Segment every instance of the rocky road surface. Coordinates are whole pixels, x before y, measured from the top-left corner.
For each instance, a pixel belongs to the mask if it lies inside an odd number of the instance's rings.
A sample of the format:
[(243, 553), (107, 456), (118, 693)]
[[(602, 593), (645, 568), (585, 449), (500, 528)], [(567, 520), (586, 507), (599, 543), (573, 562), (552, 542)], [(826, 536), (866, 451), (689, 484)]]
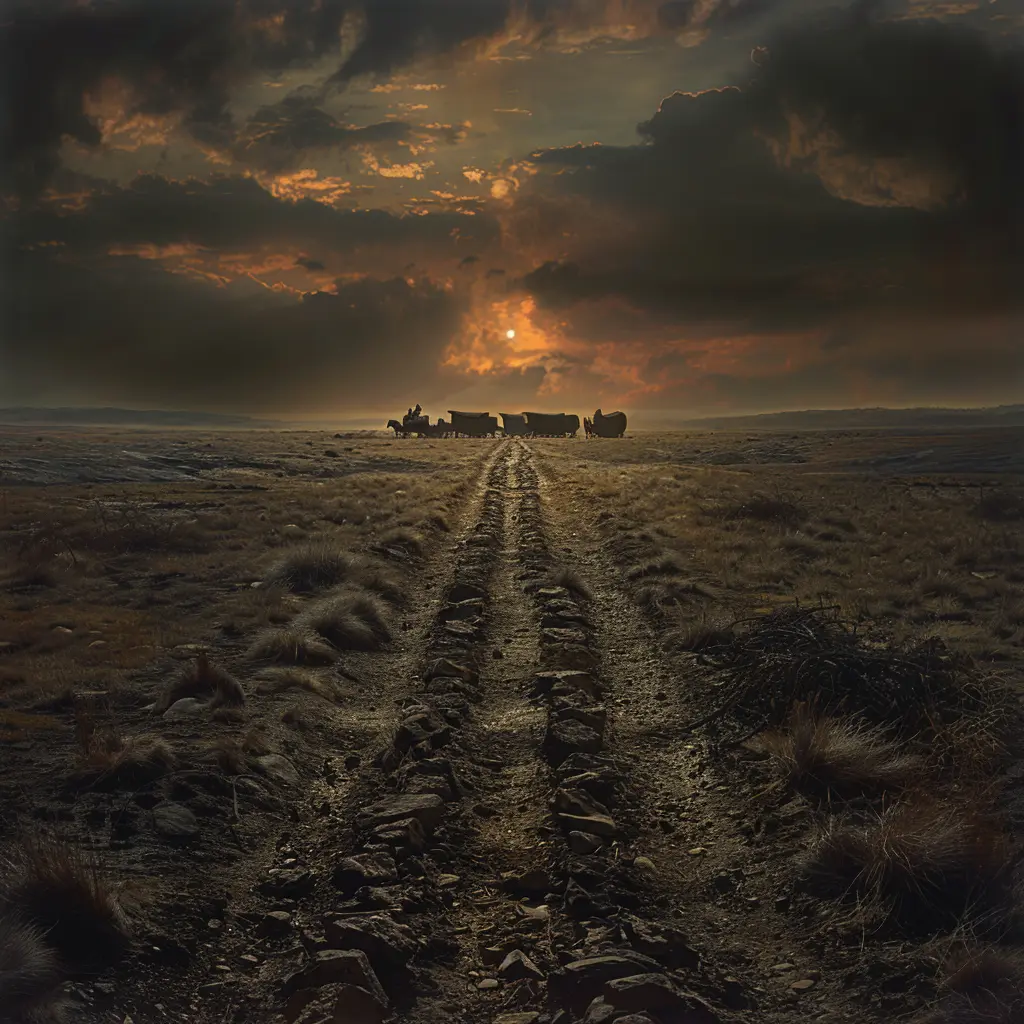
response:
[(796, 921), (789, 916), (789, 860), (801, 846), (799, 809), (778, 807), (735, 765), (716, 764), (701, 741), (685, 733), (687, 677), (662, 660), (653, 626), (627, 596), (587, 529), (594, 510), (574, 506), (546, 480), (542, 460), (527, 441), (499, 441), (483, 461), (479, 486), (445, 555), (430, 567), (411, 641), (401, 652), (379, 654), (385, 670), (359, 725), (373, 740), (359, 749), (325, 746), (319, 779), (296, 792), (251, 856), (237, 860), (231, 884), (193, 956), (151, 957), (120, 975), (109, 996), (85, 1011), (89, 1020), (222, 1022), (481, 1024), (710, 1024), (733, 1021), (891, 1021), (912, 984), (887, 990), (889, 965), (861, 980), (854, 951), (826, 953), (813, 911)]

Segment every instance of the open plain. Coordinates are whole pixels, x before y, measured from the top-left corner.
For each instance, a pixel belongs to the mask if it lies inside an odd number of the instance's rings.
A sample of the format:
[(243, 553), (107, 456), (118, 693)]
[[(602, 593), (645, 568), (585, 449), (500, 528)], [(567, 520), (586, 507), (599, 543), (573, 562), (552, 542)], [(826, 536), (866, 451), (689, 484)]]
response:
[(620, 440), (410, 440), (310, 432), (76, 432), (32, 427), (0, 435), (0, 822), (7, 860), (0, 911), (0, 1004), (13, 1021), (377, 1024), (389, 1020), (427, 1024), (692, 1024), (817, 1021), (1007, 1022), (1024, 1020), (1024, 948), (1017, 873), (1024, 808), (1019, 709), (1024, 661), (1024, 430), (638, 433)]

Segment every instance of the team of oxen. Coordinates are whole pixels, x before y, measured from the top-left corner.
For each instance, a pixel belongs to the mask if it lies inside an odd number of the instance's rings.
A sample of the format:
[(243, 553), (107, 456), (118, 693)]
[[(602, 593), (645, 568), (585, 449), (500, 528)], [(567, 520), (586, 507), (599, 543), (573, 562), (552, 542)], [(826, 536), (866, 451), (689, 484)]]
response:
[[(439, 418), (436, 424), (431, 424), (427, 415), (410, 412), (400, 421), (391, 419), (387, 426), (395, 431), (396, 437), (490, 437), (498, 435), (528, 437), (576, 437), (581, 425), (580, 418), (576, 414), (527, 412), (518, 414), (500, 413), (502, 427), (498, 426), (498, 417), (485, 412), (466, 412), (449, 410), (449, 421)], [(604, 414), (599, 408), (592, 419), (585, 416), (582, 423), (586, 437), (623, 437), (628, 419), (623, 412)]]

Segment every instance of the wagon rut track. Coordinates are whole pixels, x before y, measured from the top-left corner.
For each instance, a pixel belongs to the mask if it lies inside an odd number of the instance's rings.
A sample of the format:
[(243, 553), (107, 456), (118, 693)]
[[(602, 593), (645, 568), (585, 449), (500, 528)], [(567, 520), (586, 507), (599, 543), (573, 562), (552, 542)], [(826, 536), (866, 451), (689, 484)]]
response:
[[(399, 652), (378, 656), (388, 677), (374, 694), (373, 741), (359, 751), (325, 750), (324, 776), (295, 803), (294, 822), (267, 840), (268, 856), (248, 863), (235, 879), (233, 915), (247, 927), (225, 936), (193, 968), (181, 1018), (204, 1024), (341, 1024), (576, 1024), (640, 1013), (643, 1024), (703, 1024), (804, 1018), (808, 1010), (770, 989), (745, 939), (751, 909), (729, 859), (745, 842), (737, 820), (745, 812), (710, 769), (706, 750), (683, 731), (688, 680), (662, 657), (654, 629), (611, 576), (612, 568), (579, 536), (587, 521), (527, 441), (507, 438), (483, 458), (480, 479), (450, 548), (450, 562), (435, 559), (429, 599)], [(228, 985), (216, 976), (219, 963), (249, 963)]]

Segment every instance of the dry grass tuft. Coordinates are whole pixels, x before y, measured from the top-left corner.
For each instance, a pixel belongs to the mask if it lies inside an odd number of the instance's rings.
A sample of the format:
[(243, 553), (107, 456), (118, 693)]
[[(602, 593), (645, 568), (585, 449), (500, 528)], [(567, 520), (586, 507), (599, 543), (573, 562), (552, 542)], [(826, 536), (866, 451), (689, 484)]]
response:
[(923, 766), (919, 758), (906, 754), (881, 731), (855, 719), (841, 719), (818, 715), (802, 705), (796, 709), (788, 729), (763, 735), (758, 741), (771, 755), (781, 775), (792, 789), (815, 799), (832, 800), (904, 790), (920, 779)]
[(400, 582), (384, 567), (366, 558), (339, 551), (323, 545), (310, 545), (288, 553), (272, 569), (265, 579), (266, 586), (280, 586), (297, 593), (309, 594), (346, 584), (374, 593), (395, 606), (406, 606), (408, 598)]
[(370, 595), (356, 591), (341, 591), (319, 601), (296, 618), (295, 625), (316, 633), (323, 637), (337, 649), (366, 651), (377, 650), (391, 640), (391, 630), (380, 604)]
[(677, 608), (689, 605), (696, 600), (714, 599), (715, 593), (707, 587), (696, 580), (667, 577), (645, 581), (635, 591), (636, 600), (640, 607), (652, 614), (659, 614), (670, 608)]
[(671, 556), (666, 555), (636, 565), (627, 571), (627, 578), (631, 581), (645, 580), (655, 577), (677, 576), (684, 575), (685, 570), (681, 563)]
[(203, 754), (203, 760), (213, 762), (227, 775), (238, 775), (246, 773), (250, 766), (250, 758), (267, 753), (269, 748), (263, 736), (258, 732), (251, 730), (240, 740), (233, 737), (222, 737), (210, 743)]
[(755, 494), (743, 501), (727, 508), (724, 515), (728, 519), (741, 519), (767, 523), (775, 523), (789, 527), (798, 526), (808, 518), (808, 512), (794, 501), (784, 497)]
[(398, 527), (384, 533), (374, 546), (375, 550), (390, 557), (395, 557), (420, 560), (425, 557), (426, 541), (422, 534), (417, 531), (407, 527)]
[(62, 978), (56, 958), (39, 929), (29, 926), (11, 914), (0, 917), (0, 1007), (11, 1016), (3, 1018), (13, 1022), (35, 1020), (43, 1022), (45, 1011), (52, 1009), (59, 996), (59, 988)]
[(994, 522), (1003, 523), (1024, 521), (1024, 494), (1007, 491), (991, 491), (980, 498), (975, 509), (976, 516), (988, 522)]
[(211, 697), (209, 704), (211, 709), (222, 707), (241, 707), (245, 702), (244, 692), (240, 683), (227, 670), (211, 663), (206, 655), (200, 654), (195, 661), (182, 670), (177, 679), (172, 682), (158, 700), (155, 711), (163, 712), (178, 700), (189, 697)]
[[(126, 789), (137, 789), (166, 776), (178, 767), (179, 761), (172, 747), (162, 738), (139, 738), (125, 740), (113, 733), (94, 733), (85, 741), (82, 762), (73, 772), (69, 781), (72, 786), (107, 790)], [(81, 733), (79, 743), (83, 743)]]
[(551, 585), (565, 589), (578, 601), (589, 602), (593, 600), (592, 591), (584, 579), (573, 569), (566, 567), (555, 572), (551, 580)]
[(951, 960), (946, 966), (945, 993), (937, 1007), (918, 1020), (918, 1024), (1017, 1024), (1024, 1019), (1024, 959), (1019, 952), (994, 949), (982, 949), (969, 951)]
[(353, 559), (351, 555), (323, 544), (311, 544), (289, 551), (270, 569), (264, 579), (265, 586), (279, 586), (297, 593), (310, 593), (337, 585), (350, 577), (353, 566)]
[(95, 970), (117, 963), (128, 949), (129, 941), (127, 920), (115, 894), (102, 878), (95, 862), (70, 847), (50, 839), (32, 838), (8, 853), (3, 863), (5, 877), (0, 902), (3, 910), (42, 932), (66, 969), (73, 971)]
[(315, 634), (307, 629), (294, 626), (265, 629), (257, 635), (248, 651), (248, 657), (252, 660), (260, 660), (289, 665), (323, 666), (333, 664), (339, 657), (338, 652)]
[(820, 835), (806, 865), (806, 879), (813, 891), (835, 896), (855, 895), (884, 907), (890, 920), (909, 933), (926, 933), (952, 926), (967, 918), (982, 928), (1002, 928), (1014, 910), (1012, 849), (1004, 832), (992, 821), (958, 804), (937, 801), (892, 805), (868, 823), (851, 824), (832, 821)]
[(666, 646), (672, 650), (696, 653), (708, 652), (714, 649), (727, 646), (735, 637), (730, 624), (703, 617), (699, 621), (690, 623), (671, 631), (666, 638)]
[(297, 667), (275, 667), (261, 671), (256, 678), (256, 692), (262, 695), (276, 694), (296, 689), (304, 690), (332, 702), (337, 702), (341, 695), (336, 682), (331, 679), (310, 670)]

